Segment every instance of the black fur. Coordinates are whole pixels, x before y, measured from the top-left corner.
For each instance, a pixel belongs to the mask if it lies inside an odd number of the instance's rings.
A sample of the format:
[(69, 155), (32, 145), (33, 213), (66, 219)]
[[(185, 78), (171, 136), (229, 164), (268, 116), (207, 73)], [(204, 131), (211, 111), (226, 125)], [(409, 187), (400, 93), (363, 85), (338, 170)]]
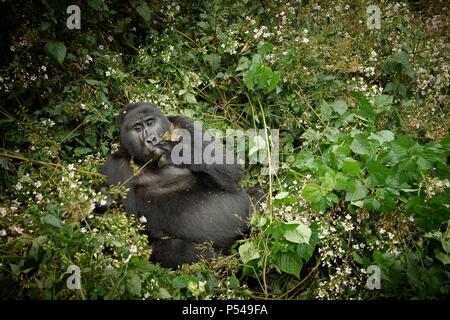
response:
[[(172, 148), (178, 144), (188, 143), (188, 141), (167, 141), (161, 138), (171, 125), (176, 128), (188, 129), (193, 138), (194, 130), (193, 120), (183, 117), (165, 117), (154, 105), (145, 103), (130, 104), (122, 110), (119, 117), (121, 136), (121, 148), (108, 159), (102, 170), (107, 177), (107, 185), (123, 183), (131, 189), (126, 198), (121, 200), (127, 212), (134, 214), (138, 217), (146, 216), (146, 229), (153, 244), (153, 254), (151, 260), (157, 262), (166, 267), (175, 267), (184, 263), (191, 263), (203, 258), (209, 259), (227, 251), (234, 241), (247, 231), (247, 221), (251, 211), (249, 196), (239, 185), (242, 174), (242, 170), (238, 164), (192, 164), (186, 163), (174, 164), (170, 155)], [(135, 177), (130, 165), (131, 159), (140, 166), (147, 164)], [(219, 143), (210, 141), (194, 146), (193, 139), (191, 141), (192, 155), (195, 147), (202, 148), (201, 152), (211, 143)], [(207, 249), (200, 249), (199, 245), (205, 243), (213, 244)], [(136, 130), (130, 128), (131, 123), (138, 123)], [(155, 118), (147, 123), (142, 119)]]

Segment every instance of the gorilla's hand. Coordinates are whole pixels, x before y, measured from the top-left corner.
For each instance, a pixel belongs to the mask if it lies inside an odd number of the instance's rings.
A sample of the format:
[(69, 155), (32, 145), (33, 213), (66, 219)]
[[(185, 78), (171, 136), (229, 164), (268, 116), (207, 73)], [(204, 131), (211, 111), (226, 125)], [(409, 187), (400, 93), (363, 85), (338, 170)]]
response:
[(173, 165), (171, 158), (171, 152), (173, 148), (173, 146), (177, 144), (179, 142), (177, 141), (173, 141), (163, 140), (154, 146), (150, 147), (150, 153), (151, 157), (156, 164), (157, 164), (159, 168), (162, 168), (171, 165)]

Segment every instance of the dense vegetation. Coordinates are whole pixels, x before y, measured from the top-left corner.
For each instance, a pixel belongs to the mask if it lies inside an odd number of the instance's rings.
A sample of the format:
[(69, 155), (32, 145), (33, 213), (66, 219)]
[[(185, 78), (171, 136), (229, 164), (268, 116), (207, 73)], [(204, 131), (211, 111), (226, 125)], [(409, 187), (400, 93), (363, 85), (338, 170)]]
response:
[[(249, 1), (146, 1), (142, 0), (114, 1), (89, 0), (78, 3), (81, 9), (81, 30), (68, 30), (66, 7), (76, 1), (47, 0), (29, 2), (6, 1), (0, 5), (3, 12), (0, 87), (0, 297), (5, 298), (58, 299), (203, 299), (256, 298), (307, 299), (448, 298), (450, 285), (449, 134), (448, 7), (445, 1)], [(250, 236), (236, 243), (230, 255), (210, 263), (203, 262), (174, 271), (147, 262), (151, 249), (138, 221), (119, 208), (100, 215), (93, 213), (94, 202), (100, 199), (91, 188), (103, 179), (98, 173), (107, 156), (119, 147), (116, 117), (120, 108), (134, 101), (154, 101), (165, 113), (189, 115), (213, 129), (279, 129), (280, 138), (280, 167), (275, 176), (260, 175), (261, 164), (245, 165), (244, 187), (260, 185), (268, 198), (263, 210), (253, 216)], [(81, 268), (81, 290), (71, 290), (66, 286), (70, 264)], [(368, 28), (368, 6), (375, 4), (381, 9), (381, 29)], [(372, 264), (381, 268), (381, 288), (371, 290), (366, 286)], [(264, 144), (249, 144), (248, 151), (257, 152)]]

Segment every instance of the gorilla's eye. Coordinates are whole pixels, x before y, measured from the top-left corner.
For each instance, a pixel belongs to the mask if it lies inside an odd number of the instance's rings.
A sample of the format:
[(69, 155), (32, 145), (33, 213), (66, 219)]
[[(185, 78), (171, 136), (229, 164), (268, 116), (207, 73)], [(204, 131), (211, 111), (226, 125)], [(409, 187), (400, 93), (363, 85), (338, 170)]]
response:
[(138, 132), (139, 132), (144, 128), (140, 125), (136, 125), (135, 127), (134, 125), (134, 130)]
[(153, 124), (153, 119), (148, 119), (146, 122), (147, 125), (150, 126)]

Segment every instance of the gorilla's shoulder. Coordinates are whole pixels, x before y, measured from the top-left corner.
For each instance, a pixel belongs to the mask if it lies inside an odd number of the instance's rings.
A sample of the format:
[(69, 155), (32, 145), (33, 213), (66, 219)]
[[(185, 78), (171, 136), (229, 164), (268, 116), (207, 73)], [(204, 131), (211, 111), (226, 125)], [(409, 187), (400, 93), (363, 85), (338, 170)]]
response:
[(190, 118), (183, 116), (167, 116), (168, 120), (175, 126), (173, 127), (177, 127), (189, 129), (193, 129), (193, 127), (194, 121)]

